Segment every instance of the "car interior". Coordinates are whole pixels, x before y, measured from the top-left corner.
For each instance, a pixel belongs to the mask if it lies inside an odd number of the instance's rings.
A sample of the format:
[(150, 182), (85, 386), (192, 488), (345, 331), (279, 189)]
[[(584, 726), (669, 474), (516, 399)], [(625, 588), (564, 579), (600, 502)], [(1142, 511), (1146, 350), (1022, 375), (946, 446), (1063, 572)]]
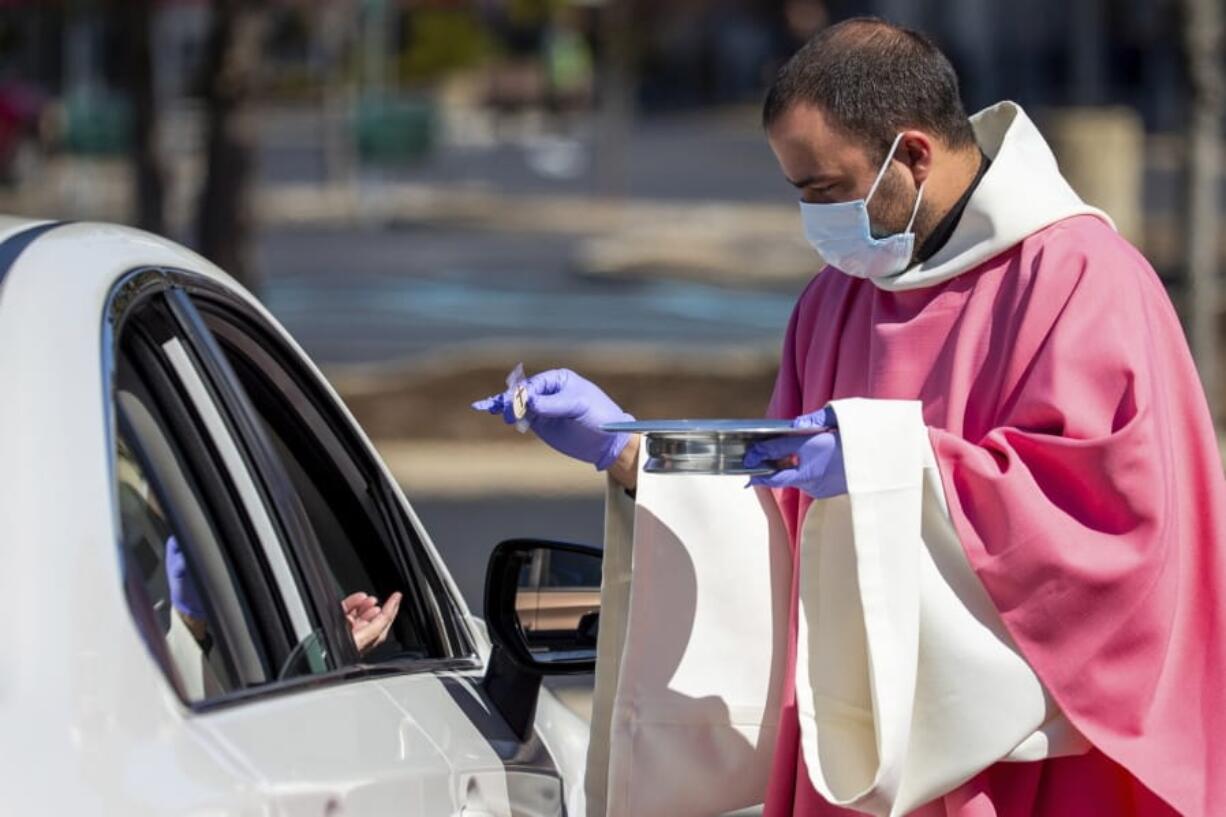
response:
[(202, 701), (238, 687), (231, 677), (219, 650), (215, 649), (205, 623), (203, 628), (189, 626), (185, 613), (174, 608), (167, 577), (166, 551), (171, 532), (149, 484), (126, 439), (121, 435), (117, 441), (118, 492), (123, 553), (127, 570), (134, 571), (144, 589), (146, 603), (174, 667), (183, 694), (191, 702)]
[(402, 563), (372, 487), (361, 466), (319, 411), (315, 401), (265, 348), (233, 325), (206, 311), (206, 321), (228, 359), (290, 481), (312, 527), (339, 602), (353, 592), (368, 592), (383, 600), (398, 590), (406, 596), (387, 641), (362, 657), (369, 662), (407, 657), (414, 658), (438, 657), (441, 653), (430, 641), (421, 591), (413, 591), (412, 572)]
[[(271, 592), (266, 568), (253, 541), (251, 528), (210, 440), (204, 432), (165, 353), (169, 345), (178, 343), (172, 318), (159, 298), (141, 306), (122, 328), (114, 373), (118, 460), (128, 463), (119, 473), (125, 572), (143, 579), (129, 588), (129, 604), (153, 652), (175, 678), (180, 694), (190, 703), (270, 682), (281, 676), (290, 659), (299, 657), (278, 593)], [(175, 610), (166, 574), (167, 544), (173, 533), (206, 612), (191, 616)], [(323, 660), (299, 662), (303, 671), (318, 672), (327, 669)], [(179, 625), (186, 627), (191, 638), (184, 638)]]

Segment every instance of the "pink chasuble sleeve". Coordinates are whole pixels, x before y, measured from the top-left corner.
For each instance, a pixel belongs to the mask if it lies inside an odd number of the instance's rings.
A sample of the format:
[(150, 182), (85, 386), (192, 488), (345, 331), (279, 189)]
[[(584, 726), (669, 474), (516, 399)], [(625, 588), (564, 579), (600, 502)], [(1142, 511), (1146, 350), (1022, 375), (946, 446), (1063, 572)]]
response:
[[(785, 665), (779, 694), (780, 708), (777, 735), (771, 772), (765, 797), (764, 817), (791, 817), (799, 810), (823, 817), (854, 817), (858, 812), (828, 804), (814, 791), (801, 751), (795, 680), (798, 613), (798, 549), (796, 545), (802, 520), (812, 500), (795, 490), (777, 490), (772, 492), (787, 530), (791, 555), (791, 571)], [(813, 331), (813, 314), (808, 302), (820, 275), (813, 280), (799, 299), (788, 322), (782, 346), (779, 370), (766, 414), (770, 418), (791, 419), (805, 412), (802, 364), (797, 355), (799, 333), (806, 336)]]
[(779, 368), (766, 415), (772, 418), (791, 418), (800, 414), (802, 409), (802, 396), (801, 373), (798, 368), (797, 351), (797, 338), (798, 326), (804, 316), (808, 290), (814, 286), (812, 282), (794, 307), (788, 322), (782, 344)]
[(1160, 282), (1138, 254), (1119, 240), (1088, 247), (1085, 234), (1072, 231), (1047, 246), (1039, 275), (1069, 276), (1065, 302), (1042, 321), (1023, 316), (1016, 345), (984, 360), (978, 370), (1012, 372), (988, 422), (972, 415), (986, 409), (970, 404), (966, 418), (951, 418), (946, 426), (986, 426), (973, 440), (940, 428), (929, 429), (952, 520), (970, 562), (1027, 660), (1072, 724), (1098, 748), (1183, 815), (1220, 814), (1226, 799), (1226, 621), (1222, 599), (1226, 586), (1226, 488), (1215, 434), (1182, 331)]
[[(812, 322), (811, 310), (806, 308), (809, 292), (817, 282), (815, 277), (799, 300), (789, 319), (782, 346), (780, 364), (766, 416), (773, 419), (792, 419), (805, 412), (802, 381), (801, 362), (797, 358), (797, 334), (809, 331), (813, 327), (802, 325)], [(780, 491), (772, 491), (779, 507), (794, 551), (803, 512), (809, 503), (808, 497), (802, 499), (800, 492), (792, 490)]]

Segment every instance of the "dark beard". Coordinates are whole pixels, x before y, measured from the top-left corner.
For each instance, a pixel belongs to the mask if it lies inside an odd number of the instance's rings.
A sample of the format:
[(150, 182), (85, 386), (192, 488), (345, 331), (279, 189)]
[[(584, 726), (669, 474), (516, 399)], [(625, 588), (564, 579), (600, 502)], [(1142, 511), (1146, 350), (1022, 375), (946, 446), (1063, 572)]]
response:
[[(872, 237), (881, 238), (904, 232), (910, 220), (912, 211), (915, 205), (916, 191), (906, 180), (902, 171), (891, 168), (883, 178), (873, 196), (869, 210)], [(926, 202), (921, 202), (913, 228), (916, 235), (916, 246), (921, 245), (920, 234), (925, 225), (928, 207)]]

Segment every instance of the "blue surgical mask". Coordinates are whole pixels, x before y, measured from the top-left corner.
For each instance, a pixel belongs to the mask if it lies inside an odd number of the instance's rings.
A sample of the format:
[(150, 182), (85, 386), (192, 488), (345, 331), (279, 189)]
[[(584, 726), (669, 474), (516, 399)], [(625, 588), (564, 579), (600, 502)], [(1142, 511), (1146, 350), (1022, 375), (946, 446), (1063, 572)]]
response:
[(923, 184), (919, 188), (910, 221), (903, 232), (881, 238), (873, 237), (867, 206), (885, 174), (903, 134), (896, 137), (866, 197), (858, 200), (827, 204), (800, 203), (805, 235), (810, 244), (828, 264), (849, 275), (860, 278), (877, 279), (893, 276), (905, 270), (910, 264), (913, 253), (915, 236), (912, 230), (922, 200)]

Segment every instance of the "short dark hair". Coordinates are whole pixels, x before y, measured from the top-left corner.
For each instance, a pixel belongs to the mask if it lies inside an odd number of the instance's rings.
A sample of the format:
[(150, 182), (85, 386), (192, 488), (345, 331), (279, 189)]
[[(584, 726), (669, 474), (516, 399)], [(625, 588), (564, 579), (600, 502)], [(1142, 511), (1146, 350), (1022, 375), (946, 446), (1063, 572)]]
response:
[(956, 72), (941, 50), (924, 34), (871, 17), (856, 17), (820, 31), (783, 65), (769, 90), (763, 108), (763, 125), (768, 128), (797, 103), (813, 104), (832, 120), (832, 125), (861, 140), (882, 160), (898, 131), (917, 127), (932, 133), (952, 149), (970, 148), (976, 141), (961, 101)]

